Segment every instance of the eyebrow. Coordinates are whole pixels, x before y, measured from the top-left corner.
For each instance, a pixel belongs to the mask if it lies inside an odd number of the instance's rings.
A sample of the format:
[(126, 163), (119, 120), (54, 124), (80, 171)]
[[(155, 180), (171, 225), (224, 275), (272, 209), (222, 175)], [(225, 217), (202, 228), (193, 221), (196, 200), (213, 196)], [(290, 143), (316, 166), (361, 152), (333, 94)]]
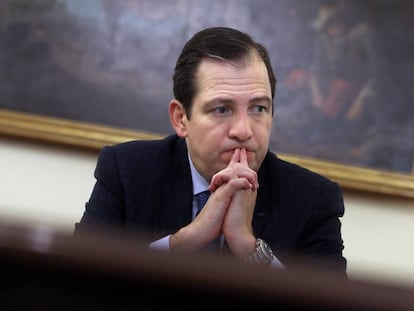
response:
[(266, 102), (270, 105), (272, 103), (272, 99), (268, 96), (259, 96), (261, 97), (256, 97), (250, 100), (251, 103), (262, 102)]
[[(235, 100), (229, 98), (225, 98), (219, 97), (208, 101), (205, 103), (206, 105), (223, 104), (230, 104), (235, 102)], [(266, 102), (267, 103), (271, 106), (272, 100), (269, 96), (258, 96), (260, 97), (255, 97), (249, 100), (250, 103)]]

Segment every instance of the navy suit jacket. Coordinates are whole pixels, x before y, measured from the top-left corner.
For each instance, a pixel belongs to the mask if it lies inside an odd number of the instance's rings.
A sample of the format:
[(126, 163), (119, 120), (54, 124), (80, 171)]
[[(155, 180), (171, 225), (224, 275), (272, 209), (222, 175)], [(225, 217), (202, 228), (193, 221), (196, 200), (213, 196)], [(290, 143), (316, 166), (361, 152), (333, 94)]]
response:
[[(79, 232), (91, 225), (101, 225), (134, 230), (143, 232), (153, 240), (175, 232), (192, 221), (192, 179), (185, 140), (175, 135), (171, 135), (161, 140), (127, 142), (103, 148), (98, 158), (95, 174), (96, 182), (80, 222), (75, 225), (75, 233)], [(269, 150), (258, 173), (259, 186), (253, 221), (254, 235), (267, 241), (280, 261), (286, 265), (287, 256), (298, 255), (332, 264), (341, 272), (346, 272), (346, 259), (342, 256), (343, 247), (340, 218), (344, 212), (342, 192), (337, 183), (297, 165), (282, 160)]]

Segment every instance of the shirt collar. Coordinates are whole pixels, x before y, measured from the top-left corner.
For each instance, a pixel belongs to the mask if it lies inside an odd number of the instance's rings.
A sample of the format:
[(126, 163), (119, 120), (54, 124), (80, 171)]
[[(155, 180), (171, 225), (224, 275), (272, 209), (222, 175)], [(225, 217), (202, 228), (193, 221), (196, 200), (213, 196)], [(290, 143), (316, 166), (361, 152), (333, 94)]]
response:
[(190, 154), (188, 152), (188, 157), (190, 165), (192, 179), (193, 189), (193, 195), (196, 195), (204, 191), (208, 190), (209, 183), (206, 180), (197, 170), (194, 166), (193, 162), (192, 162)]

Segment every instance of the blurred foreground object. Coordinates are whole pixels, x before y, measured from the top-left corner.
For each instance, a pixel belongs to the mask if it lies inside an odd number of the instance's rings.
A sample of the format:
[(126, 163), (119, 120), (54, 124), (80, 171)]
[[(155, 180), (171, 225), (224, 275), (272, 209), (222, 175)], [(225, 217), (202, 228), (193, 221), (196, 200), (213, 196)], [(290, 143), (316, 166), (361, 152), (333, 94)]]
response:
[(98, 310), (117, 310), (162, 309), (166, 303), (170, 307), (179, 307), (183, 310), (195, 310), (191, 301), (202, 299), (202, 309), (221, 307), (254, 307), (258, 309), (266, 307), (275, 307), (281, 310), (289, 309), (312, 310), (414, 310), (414, 288), (363, 281), (350, 281), (329, 272), (300, 266), (294, 269), (282, 270), (244, 264), (228, 257), (215, 257), (211, 255), (166, 253), (161, 257), (157, 251), (150, 250), (138, 237), (127, 237), (115, 234), (91, 234), (87, 236), (77, 237), (62, 234), (46, 227), (0, 224), (0, 254), (2, 283), (0, 292), (1, 310), (31, 310), (39, 308), (43, 310), (75, 310), (81, 308), (92, 308)]

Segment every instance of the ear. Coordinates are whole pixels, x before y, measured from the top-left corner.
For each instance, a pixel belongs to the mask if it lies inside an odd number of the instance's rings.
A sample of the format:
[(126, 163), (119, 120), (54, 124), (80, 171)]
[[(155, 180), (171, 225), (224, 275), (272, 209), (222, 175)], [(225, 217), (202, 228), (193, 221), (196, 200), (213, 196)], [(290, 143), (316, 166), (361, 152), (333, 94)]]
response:
[(187, 136), (187, 123), (188, 121), (186, 113), (184, 108), (180, 101), (174, 99), (170, 101), (169, 106), (169, 114), (171, 123), (177, 135), (184, 138)]

